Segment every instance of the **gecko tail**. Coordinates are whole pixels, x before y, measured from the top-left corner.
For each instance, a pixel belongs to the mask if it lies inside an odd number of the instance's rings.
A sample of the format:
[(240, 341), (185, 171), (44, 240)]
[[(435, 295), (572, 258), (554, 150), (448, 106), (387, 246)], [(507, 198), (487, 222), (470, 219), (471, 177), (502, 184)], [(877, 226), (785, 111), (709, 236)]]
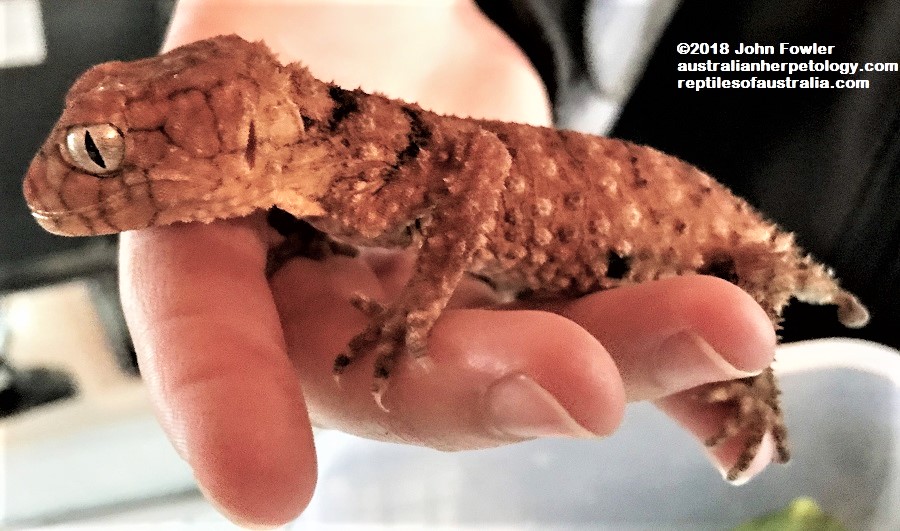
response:
[(794, 295), (799, 301), (815, 304), (832, 304), (837, 306), (838, 319), (846, 328), (862, 328), (870, 321), (870, 312), (855, 295), (840, 287), (831, 270), (820, 265), (815, 264), (806, 270), (807, 274), (802, 279), (800, 288)]
[(716, 250), (706, 253), (704, 266), (698, 272), (721, 277), (734, 282), (753, 296), (765, 307), (771, 309), (771, 316), (776, 323), (780, 320), (782, 310), (792, 297), (801, 302), (818, 305), (837, 305), (837, 316), (841, 324), (849, 328), (861, 328), (870, 321), (869, 311), (856, 296), (841, 287), (832, 270), (814, 260), (810, 255), (804, 253), (795, 246), (789, 233), (774, 242), (776, 246), (774, 255), (769, 243), (756, 242), (740, 246), (736, 249)]
[(838, 307), (838, 318), (843, 325), (849, 328), (861, 328), (868, 324), (870, 317), (869, 311), (859, 300), (856, 296), (844, 290), (840, 290), (835, 297), (835, 303)]

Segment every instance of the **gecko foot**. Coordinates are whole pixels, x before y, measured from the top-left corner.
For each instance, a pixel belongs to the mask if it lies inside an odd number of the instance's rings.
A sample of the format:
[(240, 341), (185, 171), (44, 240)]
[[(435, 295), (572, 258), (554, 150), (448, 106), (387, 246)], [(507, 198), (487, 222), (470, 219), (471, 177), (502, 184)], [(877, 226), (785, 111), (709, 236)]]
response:
[[(389, 351), (385, 350), (380, 352), (376, 352), (377, 358), (376, 358), (373, 378), (372, 393), (376, 403), (383, 411), (389, 412), (389, 408), (383, 403), (383, 396), (389, 385), (389, 379), (397, 363), (399, 362), (402, 351)], [(417, 362), (427, 370), (430, 368), (427, 356), (421, 355), (414, 358)]]
[(758, 376), (720, 383), (706, 388), (698, 398), (708, 403), (731, 406), (731, 415), (726, 418), (719, 432), (706, 440), (705, 444), (710, 447), (716, 446), (735, 435), (742, 434), (746, 436), (745, 445), (732, 468), (727, 471), (726, 480), (735, 481), (741, 473), (747, 470), (758, 451), (767, 432), (772, 433), (776, 446), (776, 461), (780, 463), (788, 462), (790, 456), (786, 441), (786, 430), (778, 399), (778, 391), (773, 371), (769, 368)]
[(375, 356), (372, 393), (376, 401), (383, 410), (387, 411), (381, 399), (387, 386), (387, 382), (401, 355), (406, 354), (418, 359), (426, 353), (427, 336), (433, 323), (433, 319), (425, 319), (423, 312), (410, 312), (391, 307), (387, 307), (361, 294), (356, 294), (351, 301), (353, 305), (373, 319), (364, 331), (356, 336), (349, 342), (347, 350), (335, 359), (333, 371), (336, 378), (357, 360), (366, 355)]

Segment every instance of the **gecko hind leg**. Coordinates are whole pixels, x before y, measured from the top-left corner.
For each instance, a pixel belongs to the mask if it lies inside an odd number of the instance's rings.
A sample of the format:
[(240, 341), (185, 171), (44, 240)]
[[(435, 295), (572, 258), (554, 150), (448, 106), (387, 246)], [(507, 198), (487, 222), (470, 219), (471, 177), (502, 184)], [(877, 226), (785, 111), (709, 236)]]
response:
[(767, 368), (764, 372), (756, 376), (712, 385), (704, 389), (699, 398), (708, 403), (730, 406), (731, 411), (718, 432), (704, 442), (709, 447), (717, 446), (728, 439), (739, 434), (746, 435), (746, 442), (734, 465), (727, 472), (726, 479), (733, 482), (743, 472), (747, 470), (758, 451), (764, 437), (767, 432), (772, 434), (776, 447), (775, 460), (780, 463), (788, 462), (790, 456), (786, 438), (786, 429), (778, 397), (779, 393), (774, 374), (771, 368)]

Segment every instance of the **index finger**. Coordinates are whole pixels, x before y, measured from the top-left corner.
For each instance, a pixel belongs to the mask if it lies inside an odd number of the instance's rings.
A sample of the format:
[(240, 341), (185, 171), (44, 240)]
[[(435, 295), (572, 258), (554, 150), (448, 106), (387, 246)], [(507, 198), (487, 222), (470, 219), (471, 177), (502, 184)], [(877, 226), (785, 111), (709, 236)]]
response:
[(187, 460), (206, 495), (234, 520), (262, 524), (281, 524), (297, 516), (307, 504), (314, 488), (316, 468), (311, 429), (299, 382), (287, 357), (280, 323), (264, 273), (266, 246), (257, 229), (245, 222), (177, 225), (122, 234), (120, 260), (123, 304), (144, 379), (148, 384), (160, 422), (181, 456)]

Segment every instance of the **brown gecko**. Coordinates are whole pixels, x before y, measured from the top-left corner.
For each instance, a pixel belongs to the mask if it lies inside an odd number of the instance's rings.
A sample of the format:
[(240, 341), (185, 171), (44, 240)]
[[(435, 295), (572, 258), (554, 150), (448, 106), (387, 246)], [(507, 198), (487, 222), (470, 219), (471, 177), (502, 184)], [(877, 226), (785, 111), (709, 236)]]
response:
[[(775, 328), (790, 297), (816, 304), (836, 304), (841, 323), (854, 328), (866, 324), (868, 313), (854, 296), (840, 288), (830, 272), (797, 247), (792, 238), (699, 169), (658, 151), (619, 140), (542, 127), (438, 115), (412, 104), (319, 81), (300, 64), (281, 65), (264, 44), (226, 35), (180, 47), (160, 56), (128, 63), (110, 62), (91, 68), (71, 87), (62, 116), (30, 166), (23, 189), (36, 220), (50, 232), (66, 235), (97, 235), (181, 222), (208, 222), (268, 210), (273, 224), (286, 234), (299, 229), (307, 251), (351, 253), (353, 245), (418, 249), (414, 273), (399, 298), (386, 306), (359, 294), (353, 303), (372, 318), (370, 324), (334, 362), (338, 374), (365, 353), (375, 355), (376, 396), (401, 354), (424, 355), (429, 332), (465, 273), (476, 275), (500, 290), (530, 297), (570, 297), (669, 276), (697, 273), (719, 276), (746, 290), (768, 313)], [(741, 431), (749, 435), (746, 446), (728, 476), (731, 480), (748, 467), (767, 431), (774, 435), (779, 462), (789, 459), (776, 382), (770, 367), (760, 375), (714, 386), (697, 399), (732, 405), (734, 413), (708, 444), (714, 445)]]

